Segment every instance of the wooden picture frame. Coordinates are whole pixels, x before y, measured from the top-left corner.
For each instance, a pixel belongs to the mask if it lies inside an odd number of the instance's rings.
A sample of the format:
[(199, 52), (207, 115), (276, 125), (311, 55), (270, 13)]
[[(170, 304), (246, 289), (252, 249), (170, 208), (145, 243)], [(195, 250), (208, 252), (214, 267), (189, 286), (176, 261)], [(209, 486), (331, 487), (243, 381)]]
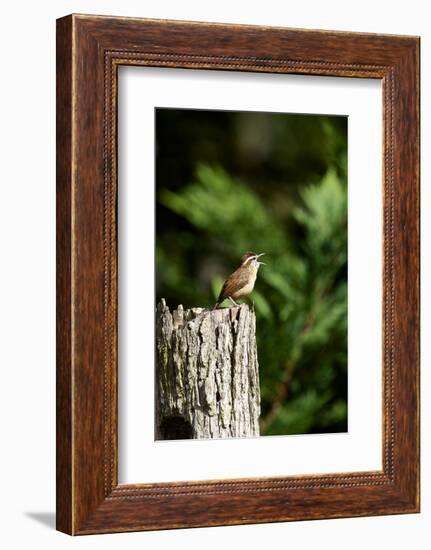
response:
[[(57, 529), (70, 534), (82, 534), (405, 513), (419, 512), (419, 38), (413, 37), (107, 17), (72, 15), (57, 20)], [(117, 475), (117, 262), (116, 219), (117, 175), (117, 67), (125, 65), (352, 77), (381, 79), (383, 86), (384, 167), (383, 338), (383, 467), (381, 471), (200, 482), (119, 485)]]

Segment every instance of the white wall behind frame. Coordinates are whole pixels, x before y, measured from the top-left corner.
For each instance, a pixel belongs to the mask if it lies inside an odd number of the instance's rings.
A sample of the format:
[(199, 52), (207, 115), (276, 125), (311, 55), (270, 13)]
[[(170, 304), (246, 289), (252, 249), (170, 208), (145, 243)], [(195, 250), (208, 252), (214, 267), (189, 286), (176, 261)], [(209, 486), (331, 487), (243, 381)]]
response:
[[(138, 482), (195, 480), (375, 470), (381, 469), (381, 254), (382, 214), (381, 161), (382, 111), (381, 86), (379, 81), (366, 80), (204, 71), (194, 71), (136, 67), (121, 67), (119, 73), (119, 445), (119, 482)], [(154, 107), (165, 107), (242, 110), (349, 115), (349, 264), (348, 268), (349, 314), (349, 430), (347, 434), (284, 436), (229, 440), (154, 442), (154, 253)]]

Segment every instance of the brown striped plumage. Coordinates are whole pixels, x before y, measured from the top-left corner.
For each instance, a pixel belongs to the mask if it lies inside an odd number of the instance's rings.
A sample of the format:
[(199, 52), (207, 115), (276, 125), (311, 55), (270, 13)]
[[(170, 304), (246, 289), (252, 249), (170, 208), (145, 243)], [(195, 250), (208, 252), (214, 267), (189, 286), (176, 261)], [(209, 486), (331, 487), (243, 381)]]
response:
[(236, 304), (235, 300), (248, 296), (253, 290), (259, 267), (264, 262), (259, 262), (258, 258), (264, 254), (258, 254), (248, 252), (242, 256), (240, 265), (228, 278), (223, 285), (216, 304), (214, 307), (217, 308), (225, 299), (229, 298), (235, 306)]

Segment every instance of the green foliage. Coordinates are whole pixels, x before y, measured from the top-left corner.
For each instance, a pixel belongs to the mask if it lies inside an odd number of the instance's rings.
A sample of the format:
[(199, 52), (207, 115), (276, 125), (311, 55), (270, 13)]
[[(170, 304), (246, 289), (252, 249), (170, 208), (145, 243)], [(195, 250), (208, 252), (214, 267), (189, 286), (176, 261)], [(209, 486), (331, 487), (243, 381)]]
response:
[(166, 221), (157, 233), (157, 292), (159, 297), (164, 296), (172, 306), (182, 303), (186, 306), (213, 306), (224, 279), (238, 264), (239, 257), (246, 251), (265, 252), (266, 265), (261, 267), (252, 299), (256, 310), (258, 347), (261, 382), (262, 410), (262, 434), (285, 434), (345, 431), (347, 426), (347, 240), (346, 142), (344, 134), (327, 121), (322, 126), (325, 137), (325, 158), (329, 159), (323, 173), (310, 178), (308, 182), (285, 188), (286, 202), (280, 205), (278, 188), (249, 185), (222, 169), (220, 165), (198, 164), (192, 182), (179, 186), (158, 185), (158, 202)]
[[(197, 169), (197, 176), (195, 182), (185, 187), (180, 194), (165, 189), (160, 192), (160, 202), (178, 214), (185, 217), (195, 227), (221, 240), (231, 241), (231, 252), (237, 259), (250, 245), (250, 225), (248, 221), (252, 221), (252, 229), (255, 233), (253, 243), (257, 248), (273, 240), (278, 247), (283, 247), (284, 239), (282, 230), (272, 222), (271, 218), (258, 196), (245, 186), (231, 179), (220, 167), (214, 168), (201, 164)], [(232, 240), (232, 228), (236, 230)]]

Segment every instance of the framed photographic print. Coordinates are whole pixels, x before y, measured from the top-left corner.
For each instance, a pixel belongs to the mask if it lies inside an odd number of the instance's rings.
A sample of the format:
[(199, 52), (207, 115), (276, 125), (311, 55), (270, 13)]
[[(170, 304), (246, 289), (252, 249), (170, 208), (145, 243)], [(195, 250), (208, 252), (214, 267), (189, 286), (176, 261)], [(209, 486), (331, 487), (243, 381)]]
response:
[(419, 39), (414, 37), (77, 15), (57, 20), (57, 529), (70, 534), (82, 534), (419, 512)]

